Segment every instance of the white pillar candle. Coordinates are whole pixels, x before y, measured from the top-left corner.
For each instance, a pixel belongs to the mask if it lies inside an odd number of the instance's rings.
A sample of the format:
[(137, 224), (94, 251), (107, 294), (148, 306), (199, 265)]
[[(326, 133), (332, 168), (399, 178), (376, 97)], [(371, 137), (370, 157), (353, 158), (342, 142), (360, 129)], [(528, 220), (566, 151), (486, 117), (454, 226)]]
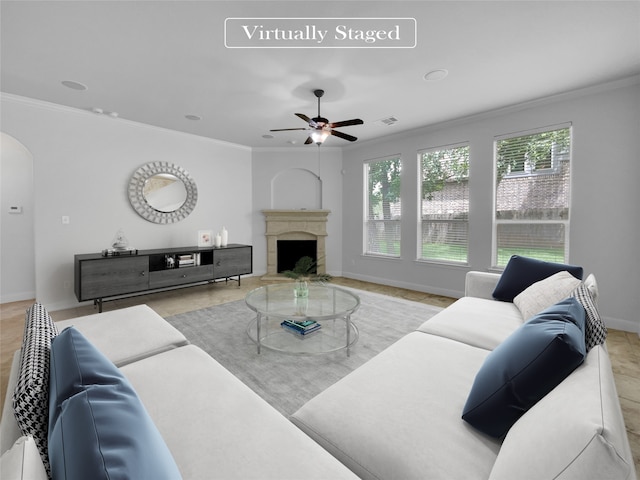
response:
[(221, 234), (221, 246), (225, 247), (226, 245), (227, 247), (228, 239), (228, 232), (224, 226), (223, 226)]

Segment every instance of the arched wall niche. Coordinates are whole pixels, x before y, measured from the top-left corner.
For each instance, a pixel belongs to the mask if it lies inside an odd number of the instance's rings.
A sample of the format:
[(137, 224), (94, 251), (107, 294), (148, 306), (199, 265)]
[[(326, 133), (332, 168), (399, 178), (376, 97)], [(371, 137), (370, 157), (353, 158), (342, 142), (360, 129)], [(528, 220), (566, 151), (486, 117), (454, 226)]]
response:
[(290, 168), (277, 173), (272, 179), (271, 184), (271, 209), (322, 209), (322, 180), (317, 174), (309, 170), (300, 168)]

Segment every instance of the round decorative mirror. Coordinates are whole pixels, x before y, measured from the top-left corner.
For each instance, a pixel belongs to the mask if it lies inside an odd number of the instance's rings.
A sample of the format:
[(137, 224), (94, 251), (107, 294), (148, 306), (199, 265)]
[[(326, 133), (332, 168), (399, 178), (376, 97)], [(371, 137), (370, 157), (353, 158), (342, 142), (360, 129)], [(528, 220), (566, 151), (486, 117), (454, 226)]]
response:
[(140, 167), (133, 174), (129, 183), (128, 193), (130, 202), (137, 213), (150, 222), (162, 224), (174, 223), (183, 220), (194, 210), (197, 200), (197, 186), (186, 170), (169, 162), (151, 162)]

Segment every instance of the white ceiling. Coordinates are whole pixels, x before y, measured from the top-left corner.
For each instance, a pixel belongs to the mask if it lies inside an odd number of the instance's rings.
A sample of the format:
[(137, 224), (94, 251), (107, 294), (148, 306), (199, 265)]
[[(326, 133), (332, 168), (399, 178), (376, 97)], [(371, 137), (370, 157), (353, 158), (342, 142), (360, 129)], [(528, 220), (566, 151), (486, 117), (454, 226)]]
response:
[[(317, 107), (313, 89), (325, 89), (321, 114), (332, 122), (360, 117), (365, 125), (341, 128), (362, 141), (613, 80), (640, 74), (640, 1), (272, 1), (1, 1), (1, 91), (82, 109), (100, 108), (125, 119), (253, 147), (301, 146), (308, 132), (277, 132), (272, 139), (262, 138), (270, 129), (306, 126), (294, 113), (316, 116)], [(224, 20), (228, 17), (414, 17), (417, 23), (417, 47), (410, 49), (227, 49), (224, 44)], [(448, 69), (448, 77), (436, 82), (426, 82), (423, 75), (435, 69)], [(60, 83), (65, 80), (78, 81), (89, 87), (86, 91), (71, 90)], [(399, 119), (393, 126), (378, 126), (374, 121), (390, 116)], [(345, 146), (350, 143), (333, 136), (326, 141), (326, 146)], [(201, 121), (186, 120), (186, 114), (202, 116)]]

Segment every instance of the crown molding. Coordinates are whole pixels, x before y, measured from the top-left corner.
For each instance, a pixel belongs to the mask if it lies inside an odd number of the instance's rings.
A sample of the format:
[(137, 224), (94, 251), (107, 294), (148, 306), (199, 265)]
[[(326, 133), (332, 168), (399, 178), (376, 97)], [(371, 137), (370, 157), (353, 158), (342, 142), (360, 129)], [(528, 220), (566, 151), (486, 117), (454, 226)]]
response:
[(127, 124), (133, 127), (177, 135), (185, 136), (193, 138), (194, 137), (219, 145), (250, 152), (252, 147), (246, 146), (191, 133), (165, 128), (131, 120), (122, 117), (112, 118), (107, 115), (100, 115), (86, 109), (71, 107), (28, 97), (21, 96), (4, 92), (0, 92), (0, 100), (12, 102), (54, 112), (62, 113), (84, 117), (101, 118), (105, 121), (118, 122)]
[(382, 136), (375, 139), (363, 141), (356, 145), (347, 145), (341, 148), (346, 151), (354, 149), (362, 145), (370, 146), (387, 141), (401, 139), (466, 124), (498, 117), (550, 104), (605, 92), (640, 84), (640, 74), (615, 80), (555, 94), (527, 101), (457, 118)]

